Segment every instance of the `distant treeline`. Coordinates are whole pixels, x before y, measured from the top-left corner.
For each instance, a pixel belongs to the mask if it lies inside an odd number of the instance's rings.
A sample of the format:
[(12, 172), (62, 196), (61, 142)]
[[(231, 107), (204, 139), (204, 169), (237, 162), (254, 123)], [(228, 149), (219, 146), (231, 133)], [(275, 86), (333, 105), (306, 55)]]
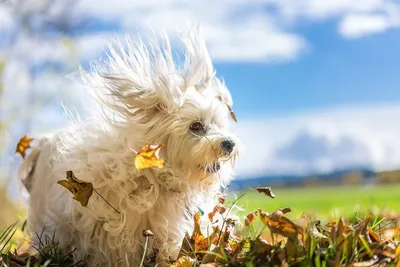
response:
[(377, 172), (367, 169), (356, 169), (348, 170), (337, 171), (330, 173), (317, 175), (303, 176), (290, 175), (284, 176), (275, 175), (273, 176), (266, 176), (250, 179), (238, 179), (233, 182), (231, 186), (231, 190), (244, 190), (251, 187), (263, 186), (284, 187), (308, 187), (338, 185), (357, 185), (380, 184), (400, 183), (400, 170)]
[(400, 183), (400, 170), (396, 170), (392, 171), (377, 172), (373, 174), (367, 174), (363, 171), (351, 171), (337, 176), (336, 179), (321, 179), (321, 177), (309, 177), (305, 178), (302, 184), (304, 186), (332, 185), (338, 184), (347, 185), (377, 184)]

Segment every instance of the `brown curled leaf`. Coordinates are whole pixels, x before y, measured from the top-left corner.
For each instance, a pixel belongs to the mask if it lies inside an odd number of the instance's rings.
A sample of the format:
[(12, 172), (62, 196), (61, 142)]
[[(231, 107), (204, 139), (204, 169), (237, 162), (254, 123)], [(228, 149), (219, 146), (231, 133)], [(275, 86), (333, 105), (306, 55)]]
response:
[(268, 196), (272, 198), (275, 198), (275, 196), (271, 189), (271, 187), (257, 187), (256, 189), (259, 193), (263, 193)]
[(212, 222), (214, 221), (214, 216), (218, 213), (222, 214), (225, 213), (226, 209), (226, 208), (222, 206), (218, 206), (218, 205), (213, 208), (213, 211), (208, 214), (208, 217), (211, 223)]
[(284, 211), (288, 210), (277, 210), (270, 214), (259, 209), (260, 217), (264, 224), (269, 228), (272, 233), (276, 233), (289, 238), (294, 241), (297, 241), (299, 234), (303, 235), (304, 229), (284, 216)]
[(249, 226), (251, 223), (255, 221), (259, 213), (257, 209), (256, 211), (251, 212), (248, 214), (247, 215), (245, 221), (245, 226)]

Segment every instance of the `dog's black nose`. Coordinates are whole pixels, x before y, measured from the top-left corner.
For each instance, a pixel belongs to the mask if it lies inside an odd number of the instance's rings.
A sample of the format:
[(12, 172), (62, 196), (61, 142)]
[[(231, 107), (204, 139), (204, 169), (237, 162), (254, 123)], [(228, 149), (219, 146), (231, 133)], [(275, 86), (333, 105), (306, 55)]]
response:
[(226, 154), (228, 154), (232, 153), (233, 150), (235, 146), (235, 142), (233, 140), (229, 139), (226, 139), (221, 142), (221, 146), (223, 150)]

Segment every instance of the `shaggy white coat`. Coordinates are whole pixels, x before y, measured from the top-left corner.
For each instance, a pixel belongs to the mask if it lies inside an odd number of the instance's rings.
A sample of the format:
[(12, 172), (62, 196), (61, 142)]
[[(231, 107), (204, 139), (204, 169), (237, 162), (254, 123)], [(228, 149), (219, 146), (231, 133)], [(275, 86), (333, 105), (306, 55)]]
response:
[[(192, 227), (192, 214), (200, 208), (206, 210), (213, 205), (216, 193), (221, 186), (226, 186), (232, 177), (232, 163), (238, 152), (237, 145), (230, 155), (225, 154), (219, 143), (228, 138), (237, 141), (227, 130), (229, 118), (227, 105), (232, 105), (231, 95), (223, 83), (216, 76), (206, 46), (198, 31), (194, 29), (183, 42), (186, 48), (183, 67), (175, 63), (168, 39), (165, 35), (158, 36), (156, 41), (146, 47), (142, 41), (133, 42), (128, 39), (126, 46), (117, 43), (111, 46), (107, 62), (96, 64), (90, 72), (80, 71), (82, 81), (103, 111), (88, 122), (77, 123), (57, 133), (37, 139), (29, 156), (20, 167), (19, 178), (30, 193), (28, 224), (30, 232), (55, 237), (65, 252), (75, 249), (74, 261), (84, 260), (91, 266), (138, 266), (143, 252), (144, 239), (142, 229), (150, 229), (155, 235), (150, 241), (148, 252), (158, 251), (157, 260), (160, 266), (165, 266), (169, 258), (175, 259), (186, 230)], [(67, 170), (72, 170), (78, 179), (93, 183), (95, 189), (121, 213), (115, 211), (94, 193), (86, 209), (73, 199), (69, 191), (57, 184), (58, 180), (65, 179)], [(160, 155), (165, 161), (165, 169), (154, 168), (138, 171), (134, 165), (135, 152), (147, 144), (164, 144)], [(204, 132), (196, 133), (190, 130), (191, 123), (201, 121), (205, 127)], [(217, 163), (221, 163), (221, 169), (210, 171)]]

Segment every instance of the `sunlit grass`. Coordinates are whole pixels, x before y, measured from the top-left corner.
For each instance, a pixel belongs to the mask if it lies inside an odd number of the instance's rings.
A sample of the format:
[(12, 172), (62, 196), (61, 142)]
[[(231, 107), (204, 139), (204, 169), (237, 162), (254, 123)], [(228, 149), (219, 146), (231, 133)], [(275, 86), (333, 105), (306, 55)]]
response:
[(392, 185), (363, 186), (355, 187), (336, 186), (328, 187), (302, 188), (272, 189), (276, 197), (272, 199), (254, 190), (247, 190), (245, 197), (242, 198), (239, 204), (244, 210), (243, 214), (260, 208), (266, 210), (273, 210), (285, 207), (290, 207), (293, 211), (287, 216), (293, 219), (298, 219), (303, 213), (309, 213), (319, 218), (329, 219), (341, 216), (348, 218), (353, 216), (355, 212), (363, 213), (370, 212), (376, 213), (381, 212), (399, 211), (400, 188), (400, 184)]

